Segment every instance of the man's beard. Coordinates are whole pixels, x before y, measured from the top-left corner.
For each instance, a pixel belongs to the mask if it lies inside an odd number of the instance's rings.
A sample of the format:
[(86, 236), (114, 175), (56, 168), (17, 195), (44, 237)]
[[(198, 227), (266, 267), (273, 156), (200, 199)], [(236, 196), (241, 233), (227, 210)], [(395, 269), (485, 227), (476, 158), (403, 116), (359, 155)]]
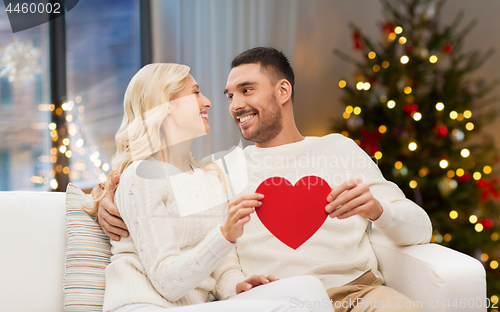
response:
[(244, 138), (253, 141), (257, 143), (264, 143), (268, 142), (274, 138), (282, 131), (283, 127), (283, 120), (281, 110), (277, 102), (275, 95), (273, 94), (266, 107), (269, 108), (264, 113), (260, 112), (258, 115), (259, 119), (258, 124), (253, 126), (255, 129), (253, 133), (247, 134), (247, 136), (244, 135), (242, 130), (240, 129)]

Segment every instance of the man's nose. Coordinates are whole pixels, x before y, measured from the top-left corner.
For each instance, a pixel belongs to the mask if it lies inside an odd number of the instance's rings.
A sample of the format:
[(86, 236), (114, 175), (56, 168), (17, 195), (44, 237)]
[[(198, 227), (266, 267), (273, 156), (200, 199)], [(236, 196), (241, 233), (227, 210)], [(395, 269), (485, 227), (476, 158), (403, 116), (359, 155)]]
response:
[(236, 112), (239, 110), (243, 109), (245, 106), (245, 105), (244, 101), (239, 98), (240, 97), (234, 96), (233, 97), (230, 106), (230, 110), (234, 112)]

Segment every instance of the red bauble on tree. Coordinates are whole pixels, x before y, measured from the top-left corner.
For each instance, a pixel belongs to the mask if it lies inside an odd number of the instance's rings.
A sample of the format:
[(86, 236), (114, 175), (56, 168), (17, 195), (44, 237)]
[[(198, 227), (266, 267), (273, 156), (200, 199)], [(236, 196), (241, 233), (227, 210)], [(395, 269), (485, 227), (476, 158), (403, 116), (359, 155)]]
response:
[(477, 184), (479, 188), (483, 190), (481, 194), (481, 200), (485, 202), (491, 197), (496, 200), (500, 198), (500, 191), (496, 188), (496, 184), (497, 184), (499, 179), (497, 177), (495, 178), (494, 178), (489, 182), (484, 179), (479, 180)]
[(354, 31), (353, 35), (354, 47), (355, 50), (361, 50), (362, 48), (362, 42), (361, 33), (358, 31)]
[(392, 31), (393, 33), (396, 26), (394, 23), (386, 22), (388, 23), (384, 23), (382, 26), (383, 31), (387, 33), (388, 34), (392, 33)]
[(482, 225), (485, 230), (489, 230), (493, 225), (493, 221), (490, 219), (479, 219), (478, 222), (479, 223)]
[(444, 125), (436, 125), (435, 127), (434, 125), (432, 129), (435, 134), (436, 132), (436, 136), (440, 139), (444, 138), (448, 134), (448, 130), (446, 126)]
[(368, 131), (368, 130), (364, 128), (361, 130), (361, 134), (363, 137), (362, 141), (361, 139), (360, 147), (366, 151), (371, 155), (373, 156), (377, 151), (380, 151), (380, 147), (378, 141), (382, 136), (382, 135), (377, 129), (373, 132)]
[(471, 175), (469, 173), (465, 173), (461, 176), (457, 176), (457, 181), (462, 182), (467, 182), (471, 180)]
[(413, 117), (413, 114), (418, 111), (418, 105), (417, 105), (413, 103), (409, 103), (404, 106), (403, 109), (407, 115), (407, 116), (412, 117)]
[(445, 53), (449, 53), (453, 52), (453, 46), (450, 44), (445, 44), (447, 45), (443, 46), (443, 50)]

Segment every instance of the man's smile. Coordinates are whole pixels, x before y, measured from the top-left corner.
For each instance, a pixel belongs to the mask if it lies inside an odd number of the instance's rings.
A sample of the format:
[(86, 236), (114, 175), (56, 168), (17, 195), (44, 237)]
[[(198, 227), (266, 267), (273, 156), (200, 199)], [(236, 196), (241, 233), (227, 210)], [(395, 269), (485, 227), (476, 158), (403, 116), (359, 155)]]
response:
[(251, 123), (253, 119), (257, 114), (257, 113), (252, 112), (254, 113), (249, 113), (243, 116), (239, 116), (235, 118), (239, 121), (239, 126), (242, 127), (247, 125)]

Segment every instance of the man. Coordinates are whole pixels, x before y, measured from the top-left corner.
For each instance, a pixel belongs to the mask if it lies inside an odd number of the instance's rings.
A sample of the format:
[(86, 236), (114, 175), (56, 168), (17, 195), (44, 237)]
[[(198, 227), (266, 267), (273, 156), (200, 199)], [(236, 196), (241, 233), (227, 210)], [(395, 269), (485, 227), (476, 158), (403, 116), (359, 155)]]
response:
[[(401, 310), (408, 298), (388, 287), (382, 286), (383, 278), (377, 268), (377, 262), (368, 238), (369, 225), (372, 221), (383, 233), (397, 245), (409, 245), (429, 242), (432, 230), (430, 220), (423, 209), (406, 198), (402, 192), (394, 183), (386, 181), (370, 157), (351, 140), (335, 133), (324, 137), (302, 137), (295, 124), (292, 105), (293, 97), (294, 73), (285, 55), (273, 48), (256, 48), (243, 52), (234, 59), (224, 92), (230, 101), (229, 110), (244, 137), (256, 143), (244, 149), (249, 182), (242, 193), (254, 193), (261, 182), (270, 177), (284, 177), (293, 184), (305, 176), (315, 175), (324, 178), (333, 189), (326, 199), (330, 203), (324, 208), (330, 217), (313, 236), (297, 249), (292, 249), (273, 236), (255, 216), (245, 227), (244, 235), (237, 240), (237, 253), (243, 275), (269, 274), (281, 278), (299, 275), (314, 275), (320, 278), (327, 289), (336, 311), (373, 311), (380, 307), (379, 311)], [(100, 223), (106, 233), (113, 239), (118, 238), (116, 234), (127, 236), (125, 224), (118, 218), (119, 214), (112, 201), (113, 194), (108, 194), (100, 204), (98, 213)], [(251, 278), (238, 284), (238, 293), (267, 281), (262, 275), (260, 278)], [(234, 283), (227, 283), (227, 287), (234, 287)], [(411, 308), (405, 311), (422, 311)], [(225, 272), (213, 272), (220, 275)]]

